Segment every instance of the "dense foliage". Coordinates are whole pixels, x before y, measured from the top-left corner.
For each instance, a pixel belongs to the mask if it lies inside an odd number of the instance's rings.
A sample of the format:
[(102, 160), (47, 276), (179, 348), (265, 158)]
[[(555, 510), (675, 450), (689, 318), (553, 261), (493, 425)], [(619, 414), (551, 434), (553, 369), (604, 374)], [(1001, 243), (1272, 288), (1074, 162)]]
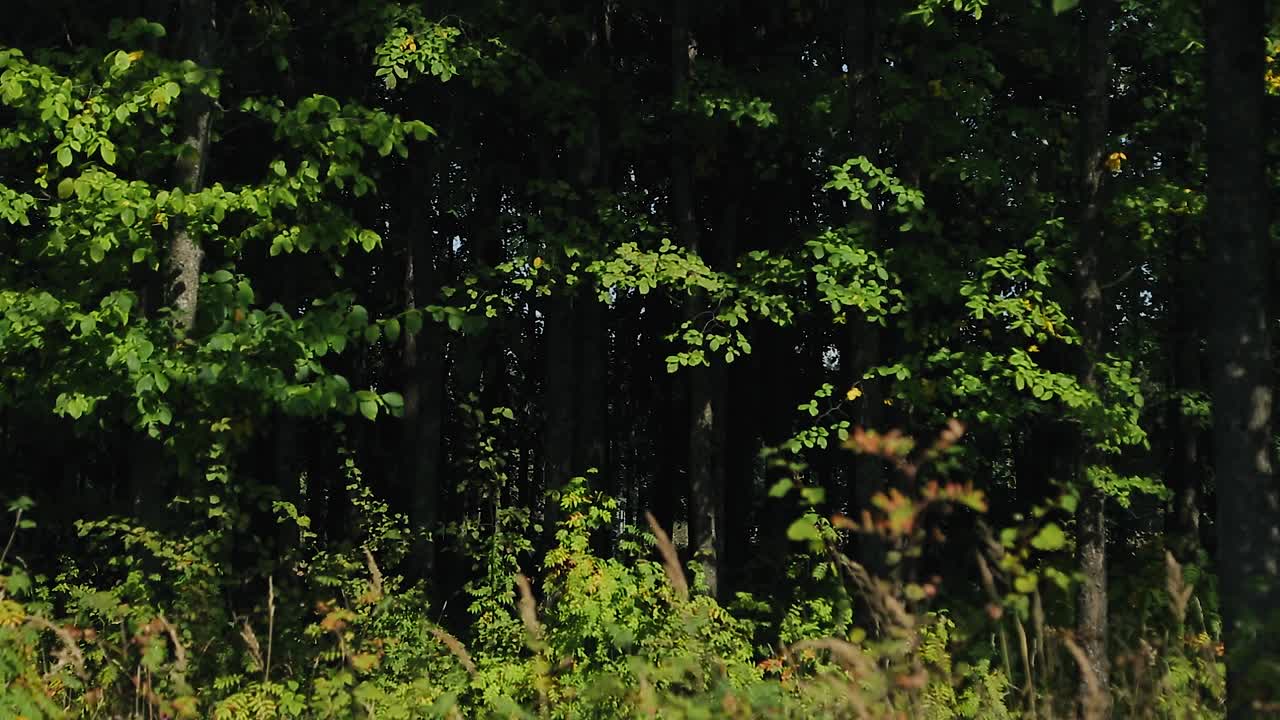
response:
[(835, 717), (1258, 717), (1280, 705), (1280, 495), (1271, 473), (1271, 167), (1280, 21), (1257, 0), (923, 0), (398, 2), (390, 0), (122, 0), (113, 3), (22, 2), (0, 27), (0, 459), (8, 521), (0, 548), (0, 718)]

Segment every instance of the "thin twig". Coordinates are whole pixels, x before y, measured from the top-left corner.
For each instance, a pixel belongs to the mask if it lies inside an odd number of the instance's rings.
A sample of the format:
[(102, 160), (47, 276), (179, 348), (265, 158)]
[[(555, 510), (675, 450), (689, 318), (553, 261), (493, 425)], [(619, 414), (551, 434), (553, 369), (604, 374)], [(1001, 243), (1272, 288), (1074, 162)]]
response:
[(268, 630), (267, 647), (264, 671), (264, 683), (269, 683), (273, 643), (274, 627), (275, 603), (273, 576), (268, 576)]
[(3, 551), (0, 551), (0, 567), (3, 567), (5, 561), (15, 539), (18, 528), (21, 521), (23, 511), (20, 507), (16, 512), (15, 518), (12, 529)]

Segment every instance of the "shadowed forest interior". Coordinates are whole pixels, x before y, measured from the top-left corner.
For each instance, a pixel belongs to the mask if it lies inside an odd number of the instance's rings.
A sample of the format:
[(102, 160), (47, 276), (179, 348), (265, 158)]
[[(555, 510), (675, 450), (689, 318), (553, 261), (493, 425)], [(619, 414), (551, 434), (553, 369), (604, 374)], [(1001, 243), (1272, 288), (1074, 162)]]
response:
[(440, 0), (121, 0), (111, 3), (11, 0), (0, 23), (0, 601), (0, 718), (1110, 718), (1254, 718), (1280, 714), (1280, 489), (1273, 474), (1274, 265), (1280, 11), (1260, 0)]

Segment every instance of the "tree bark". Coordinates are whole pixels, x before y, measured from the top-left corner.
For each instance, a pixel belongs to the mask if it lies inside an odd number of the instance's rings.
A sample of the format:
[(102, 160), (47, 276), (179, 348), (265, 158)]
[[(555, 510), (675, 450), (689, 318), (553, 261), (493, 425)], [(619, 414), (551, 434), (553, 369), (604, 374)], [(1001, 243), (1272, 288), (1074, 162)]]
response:
[[(1101, 220), (1101, 193), (1107, 137), (1110, 79), (1109, 23), (1112, 0), (1085, 0), (1080, 40), (1081, 91), (1077, 145), (1079, 208), (1077, 248), (1074, 263), (1077, 303), (1076, 318), (1082, 341), (1077, 376), (1083, 387), (1097, 392), (1096, 360), (1102, 351), (1103, 325), (1102, 291), (1100, 277), (1102, 233)], [(1077, 637), (1089, 666), (1081, 668), (1077, 699), (1080, 716), (1089, 719), (1110, 717), (1112, 705), (1109, 683), (1105, 497), (1091, 482), (1088, 469), (1102, 463), (1088, 428), (1082, 428), (1074, 457), (1067, 459), (1074, 467), (1076, 484), (1082, 495), (1076, 511), (1077, 537), (1077, 562), (1083, 577), (1077, 596)]]
[[(852, 157), (863, 156), (878, 164), (881, 138), (879, 117), (880, 55), (879, 12), (878, 0), (859, 0), (846, 5), (844, 21), (844, 57), (848, 122), (848, 147)], [(870, 430), (884, 431), (886, 397), (883, 381), (877, 378), (863, 379), (864, 373), (881, 362), (883, 328), (860, 317), (850, 318), (847, 352), (848, 381), (863, 392), (855, 413), (855, 424)], [(887, 479), (884, 462), (878, 457), (860, 454), (854, 462), (852, 502), (854, 515), (873, 508), (872, 497), (886, 489)], [(857, 552), (860, 562), (875, 574), (884, 574), (885, 544), (877, 535), (865, 534), (858, 537)], [(879, 245), (877, 219), (874, 212), (854, 206), (851, 217), (860, 227), (868, 247), (874, 248)]]
[(1265, 13), (1263, 0), (1207, 0), (1208, 216), (1210, 258), (1209, 291), (1214, 330), (1211, 335), (1211, 367), (1214, 413), (1213, 443), (1217, 495), (1218, 567), (1227, 653), (1228, 718), (1260, 717), (1256, 704), (1275, 699), (1276, 677), (1254, 672), (1259, 659), (1275, 657), (1280, 650), (1280, 634), (1274, 621), (1268, 622), (1280, 598), (1280, 493), (1273, 476), (1272, 431), (1273, 374), (1268, 322), (1269, 252), (1263, 74)]
[(573, 476), (575, 396), (574, 350), (573, 343), (574, 336), (572, 302), (570, 297), (557, 293), (548, 298), (544, 306), (545, 320), (543, 332), (545, 346), (546, 380), (544, 391), (545, 420), (544, 451), (545, 473), (547, 490), (560, 489)]
[[(578, 380), (575, 414), (575, 472), (582, 472), (592, 467), (602, 474), (603, 488), (611, 489), (615, 480), (608, 466), (608, 387), (609, 335), (606, 323), (606, 309), (596, 296), (594, 287), (585, 287), (575, 300), (575, 342)], [(588, 29), (584, 51), (584, 65), (588, 78), (587, 85), (600, 100), (582, 117), (586, 126), (576, 168), (579, 215), (588, 219), (589, 227), (596, 227), (598, 220), (595, 192), (609, 182), (611, 162), (603, 129), (605, 114), (609, 111), (607, 99), (611, 82), (610, 9), (608, 0), (587, 0)]]
[[(189, 333), (194, 325), (198, 308), (199, 278), (203, 251), (188, 230), (182, 218), (174, 218), (174, 234), (164, 261), (166, 277), (165, 299), (172, 311), (174, 331), (181, 335)], [(203, 187), (209, 152), (211, 105), (208, 98), (197, 90), (188, 88), (179, 110), (180, 125), (179, 130), (180, 153), (175, 163), (173, 178), (174, 186), (186, 193), (199, 192)], [(177, 50), (184, 57), (206, 68), (211, 65), (213, 28), (212, 0), (179, 0), (180, 30)]]
[[(417, 533), (410, 563), (410, 571), (419, 577), (432, 579), (436, 570), (436, 545), (430, 534), (438, 531), (440, 496), (440, 472), (443, 455), (442, 439), (445, 380), (444, 340), (440, 326), (428, 318), (419, 334), (404, 332), (401, 351), (401, 368), (404, 393), (402, 456), (403, 460), (400, 495), (412, 526)], [(406, 309), (415, 309), (429, 302), (430, 294), (435, 289), (436, 271), (432, 264), (430, 236), (420, 212), (408, 211), (409, 227), (402, 229), (404, 240), (403, 254), (404, 274), (403, 291)], [(411, 195), (426, 192), (421, 173), (413, 173), (405, 201), (413, 209), (421, 206)]]
[[(170, 326), (176, 338), (186, 337), (194, 327), (199, 305), (199, 281), (203, 251), (190, 233), (183, 218), (175, 217), (170, 222), (173, 234), (163, 260), (160, 282), (162, 301), (170, 310)], [(211, 117), (211, 104), (206, 96), (194, 88), (186, 88), (178, 109), (179, 126), (178, 131), (179, 153), (173, 166), (171, 180), (175, 187), (186, 194), (202, 190), (208, 161)], [(128, 513), (141, 517), (149, 507), (163, 513), (165, 505), (144, 502), (146, 494), (162, 487), (167, 495), (188, 495), (193, 488), (192, 480), (167, 462), (162, 445), (146, 435), (135, 434), (129, 444), (130, 468), (128, 496)], [(175, 54), (207, 68), (211, 65), (214, 24), (210, 0), (180, 0)], [(148, 293), (143, 291), (144, 309)]]
[[(713, 362), (711, 367), (696, 367), (689, 370), (689, 408), (691, 421), (689, 450), (690, 528), (691, 550), (702, 566), (708, 589), (713, 597), (718, 595), (723, 551), (724, 491), (722, 398), (724, 393), (722, 369)], [(702, 246), (695, 199), (692, 155), (694, 150), (678, 121), (672, 140), (672, 205), (677, 233), (682, 244), (709, 262)], [(689, 4), (680, 0), (674, 0), (671, 30), (671, 63), (673, 104), (681, 104), (688, 100), (690, 75), (697, 50), (690, 26)], [(685, 320), (704, 318), (709, 309), (705, 298), (695, 294), (686, 301)]]
[(1201, 446), (1202, 428), (1198, 420), (1184, 412), (1181, 393), (1203, 390), (1201, 352), (1202, 323), (1197, 308), (1203, 307), (1205, 302), (1199, 281), (1192, 270), (1201, 264), (1201, 259), (1192, 256), (1193, 228), (1177, 228), (1169, 255), (1169, 327), (1168, 332), (1169, 386), (1172, 391), (1166, 410), (1166, 420), (1169, 443), (1166, 455), (1165, 482), (1172, 494), (1172, 506), (1166, 515), (1165, 528), (1168, 546), (1181, 563), (1198, 562), (1201, 543), (1200, 505), (1206, 466)]
[[(605, 323), (605, 308), (595, 296), (594, 286), (567, 287), (547, 300), (544, 335), (546, 349), (545, 442), (546, 479), (549, 490), (561, 489), (568, 480), (593, 468), (608, 476), (608, 332)], [(582, 116), (583, 136), (570, 161), (570, 178), (576, 194), (571, 210), (591, 228), (596, 226), (595, 192), (608, 178), (609, 163), (602, 128), (604, 103), (586, 109)], [(588, 0), (582, 8), (586, 21), (579, 58), (586, 84), (598, 97), (607, 92), (609, 72), (609, 3), (605, 0)], [(549, 518), (557, 518), (556, 507), (549, 507)], [(547, 522), (548, 531), (554, 532), (554, 522)], [(604, 483), (613, 483), (613, 477), (604, 477)]]

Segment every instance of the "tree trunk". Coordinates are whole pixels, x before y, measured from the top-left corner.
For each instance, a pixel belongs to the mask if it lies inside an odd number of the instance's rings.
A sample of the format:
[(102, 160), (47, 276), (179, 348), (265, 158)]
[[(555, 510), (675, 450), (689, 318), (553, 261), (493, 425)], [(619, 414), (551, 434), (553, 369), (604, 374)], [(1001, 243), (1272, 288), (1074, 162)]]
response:
[[(191, 331), (197, 314), (200, 268), (203, 252), (181, 218), (174, 218), (174, 235), (165, 258), (164, 266), (166, 275), (165, 298), (173, 313), (172, 318), (175, 331), (183, 335)], [(207, 166), (210, 134), (211, 106), (207, 97), (195, 89), (187, 89), (179, 110), (180, 125), (179, 130), (180, 152), (174, 167), (173, 184), (186, 193), (193, 193), (202, 190)], [(211, 9), (212, 0), (180, 0), (180, 31), (178, 39), (178, 51), (184, 58), (193, 60), (202, 67), (210, 67), (212, 56), (213, 19)]]
[(1273, 384), (1268, 318), (1269, 268), (1267, 187), (1265, 174), (1266, 136), (1264, 117), (1264, 4), (1262, 0), (1210, 0), (1206, 1), (1209, 157), (1208, 224), (1210, 255), (1209, 295), (1215, 329), (1210, 338), (1214, 417), (1214, 461), (1217, 493), (1218, 565), (1227, 654), (1228, 718), (1249, 718), (1261, 715), (1253, 705), (1275, 699), (1275, 674), (1254, 672), (1260, 659), (1276, 657), (1280, 649), (1280, 633), (1274, 621), (1268, 623), (1280, 597), (1280, 491), (1273, 476), (1271, 415)]
[[(844, 61), (846, 76), (846, 98), (848, 117), (848, 147), (852, 157), (863, 156), (878, 164), (881, 137), (879, 120), (880, 48), (878, 0), (858, 0), (845, 6), (844, 29)], [(871, 430), (884, 431), (885, 399), (884, 382), (879, 379), (862, 379), (867, 370), (879, 364), (882, 358), (882, 327), (856, 316), (849, 321), (847, 379), (863, 392), (855, 413), (855, 424)], [(860, 454), (854, 461), (852, 509), (855, 515), (872, 509), (872, 497), (885, 489), (887, 481), (884, 462), (878, 457)], [(883, 541), (877, 536), (865, 533), (857, 538), (857, 552), (860, 562), (876, 574), (883, 574), (885, 549)], [(868, 248), (878, 246), (877, 220), (874, 212), (856, 206), (851, 209), (853, 219), (863, 230)]]
[[(419, 334), (404, 332), (401, 356), (401, 366), (404, 395), (402, 456), (403, 460), (400, 495), (414, 530), (418, 532), (410, 562), (411, 573), (419, 577), (432, 579), (436, 569), (436, 544), (428, 534), (438, 532), (440, 496), (440, 471), (443, 452), (442, 439), (445, 378), (444, 341), (440, 326), (428, 318)], [(430, 302), (430, 295), (435, 289), (436, 272), (432, 265), (430, 236), (418, 211), (409, 211), (409, 227), (403, 229), (404, 296), (406, 308), (415, 309)], [(413, 173), (409, 194), (426, 192), (420, 173)], [(417, 203), (409, 196), (410, 207), (417, 207)]]
[[(1111, 0), (1085, 0), (1080, 41), (1082, 91), (1079, 110), (1079, 122), (1077, 179), (1079, 196), (1078, 240), (1074, 265), (1077, 299), (1077, 321), (1082, 340), (1077, 375), (1084, 388), (1098, 391), (1095, 362), (1102, 350), (1103, 316), (1100, 274), (1101, 222), (1101, 190), (1107, 139), (1110, 56), (1108, 42)], [(1105, 497), (1090, 481), (1089, 468), (1102, 462), (1088, 428), (1083, 428), (1073, 458), (1069, 458), (1081, 496), (1076, 512), (1077, 534), (1077, 562), (1083, 577), (1077, 597), (1077, 637), (1089, 665), (1082, 668), (1078, 692), (1079, 714), (1086, 719), (1110, 717), (1112, 703), (1109, 688)]]
[[(572, 299), (561, 290), (548, 297), (544, 307), (543, 337), (545, 349), (545, 380), (543, 405), (545, 410), (544, 449), (544, 475), (547, 492), (556, 491), (562, 488), (574, 474), (574, 458), (575, 378), (573, 341), (575, 337)], [(549, 500), (544, 512), (547, 518), (546, 531), (554, 536), (554, 524), (558, 516), (556, 503)]]
[(1169, 308), (1168, 353), (1170, 366), (1169, 385), (1172, 392), (1165, 412), (1169, 444), (1166, 456), (1165, 483), (1172, 493), (1172, 506), (1166, 516), (1165, 525), (1168, 546), (1181, 563), (1198, 562), (1201, 545), (1200, 503), (1206, 466), (1201, 448), (1202, 429), (1198, 420), (1184, 412), (1181, 393), (1202, 390), (1201, 336), (1203, 324), (1196, 309), (1204, 306), (1205, 301), (1193, 269), (1201, 264), (1201, 259), (1192, 256), (1192, 228), (1178, 228), (1169, 255)]
[(575, 329), (577, 333), (576, 344), (578, 352), (577, 389), (575, 425), (577, 429), (575, 444), (576, 459), (574, 472), (584, 472), (592, 467), (604, 475), (602, 489), (608, 489), (613, 480), (608, 474), (608, 399), (609, 387), (607, 378), (608, 348), (608, 335), (605, 323), (605, 308), (596, 297), (590, 296), (592, 289), (587, 289), (584, 296), (577, 298)]
[[(708, 589), (713, 597), (718, 595), (723, 541), (724, 492), (723, 488), (722, 429), (723, 371), (713, 362), (711, 367), (697, 367), (689, 370), (690, 441), (689, 445), (690, 545), (695, 558), (701, 563)], [(678, 119), (672, 140), (672, 204), (677, 232), (682, 244), (707, 260), (701, 244), (694, 193), (692, 146)], [(671, 35), (672, 95), (674, 104), (682, 104), (688, 99), (690, 75), (697, 50), (690, 26), (689, 3), (677, 0), (673, 4)], [(685, 319), (703, 318), (709, 310), (705, 298), (695, 294), (686, 301)]]
[[(576, 387), (575, 429), (576, 473), (593, 468), (603, 475), (601, 489), (612, 489), (614, 481), (608, 466), (608, 329), (606, 325), (606, 308), (595, 295), (595, 288), (589, 286), (582, 289), (574, 303), (578, 381)], [(588, 220), (588, 227), (596, 227), (598, 222), (595, 192), (609, 182), (611, 162), (603, 129), (605, 116), (609, 109), (607, 99), (611, 85), (610, 10), (608, 0), (589, 0), (587, 10), (588, 21), (583, 63), (588, 76), (587, 85), (598, 99), (594, 107), (584, 113), (585, 130), (576, 167), (579, 216)]]
[[(198, 310), (200, 269), (203, 251), (188, 230), (182, 217), (171, 219), (173, 236), (165, 253), (161, 282), (163, 302), (171, 311), (170, 321), (175, 337), (184, 337), (193, 330)], [(187, 193), (199, 192), (203, 187), (209, 152), (211, 105), (208, 98), (196, 89), (187, 88), (178, 108), (179, 125), (178, 130), (179, 154), (175, 161), (171, 178), (175, 188)], [(130, 440), (129, 452), (131, 463), (128, 495), (129, 513), (139, 517), (149, 508), (164, 514), (166, 503), (145, 503), (143, 497), (161, 487), (167, 495), (188, 495), (194, 487), (185, 473), (175, 472), (172, 464), (166, 461), (162, 445), (146, 435), (136, 435)], [(211, 66), (213, 34), (212, 0), (179, 0), (179, 27), (174, 53), (206, 68)]]

